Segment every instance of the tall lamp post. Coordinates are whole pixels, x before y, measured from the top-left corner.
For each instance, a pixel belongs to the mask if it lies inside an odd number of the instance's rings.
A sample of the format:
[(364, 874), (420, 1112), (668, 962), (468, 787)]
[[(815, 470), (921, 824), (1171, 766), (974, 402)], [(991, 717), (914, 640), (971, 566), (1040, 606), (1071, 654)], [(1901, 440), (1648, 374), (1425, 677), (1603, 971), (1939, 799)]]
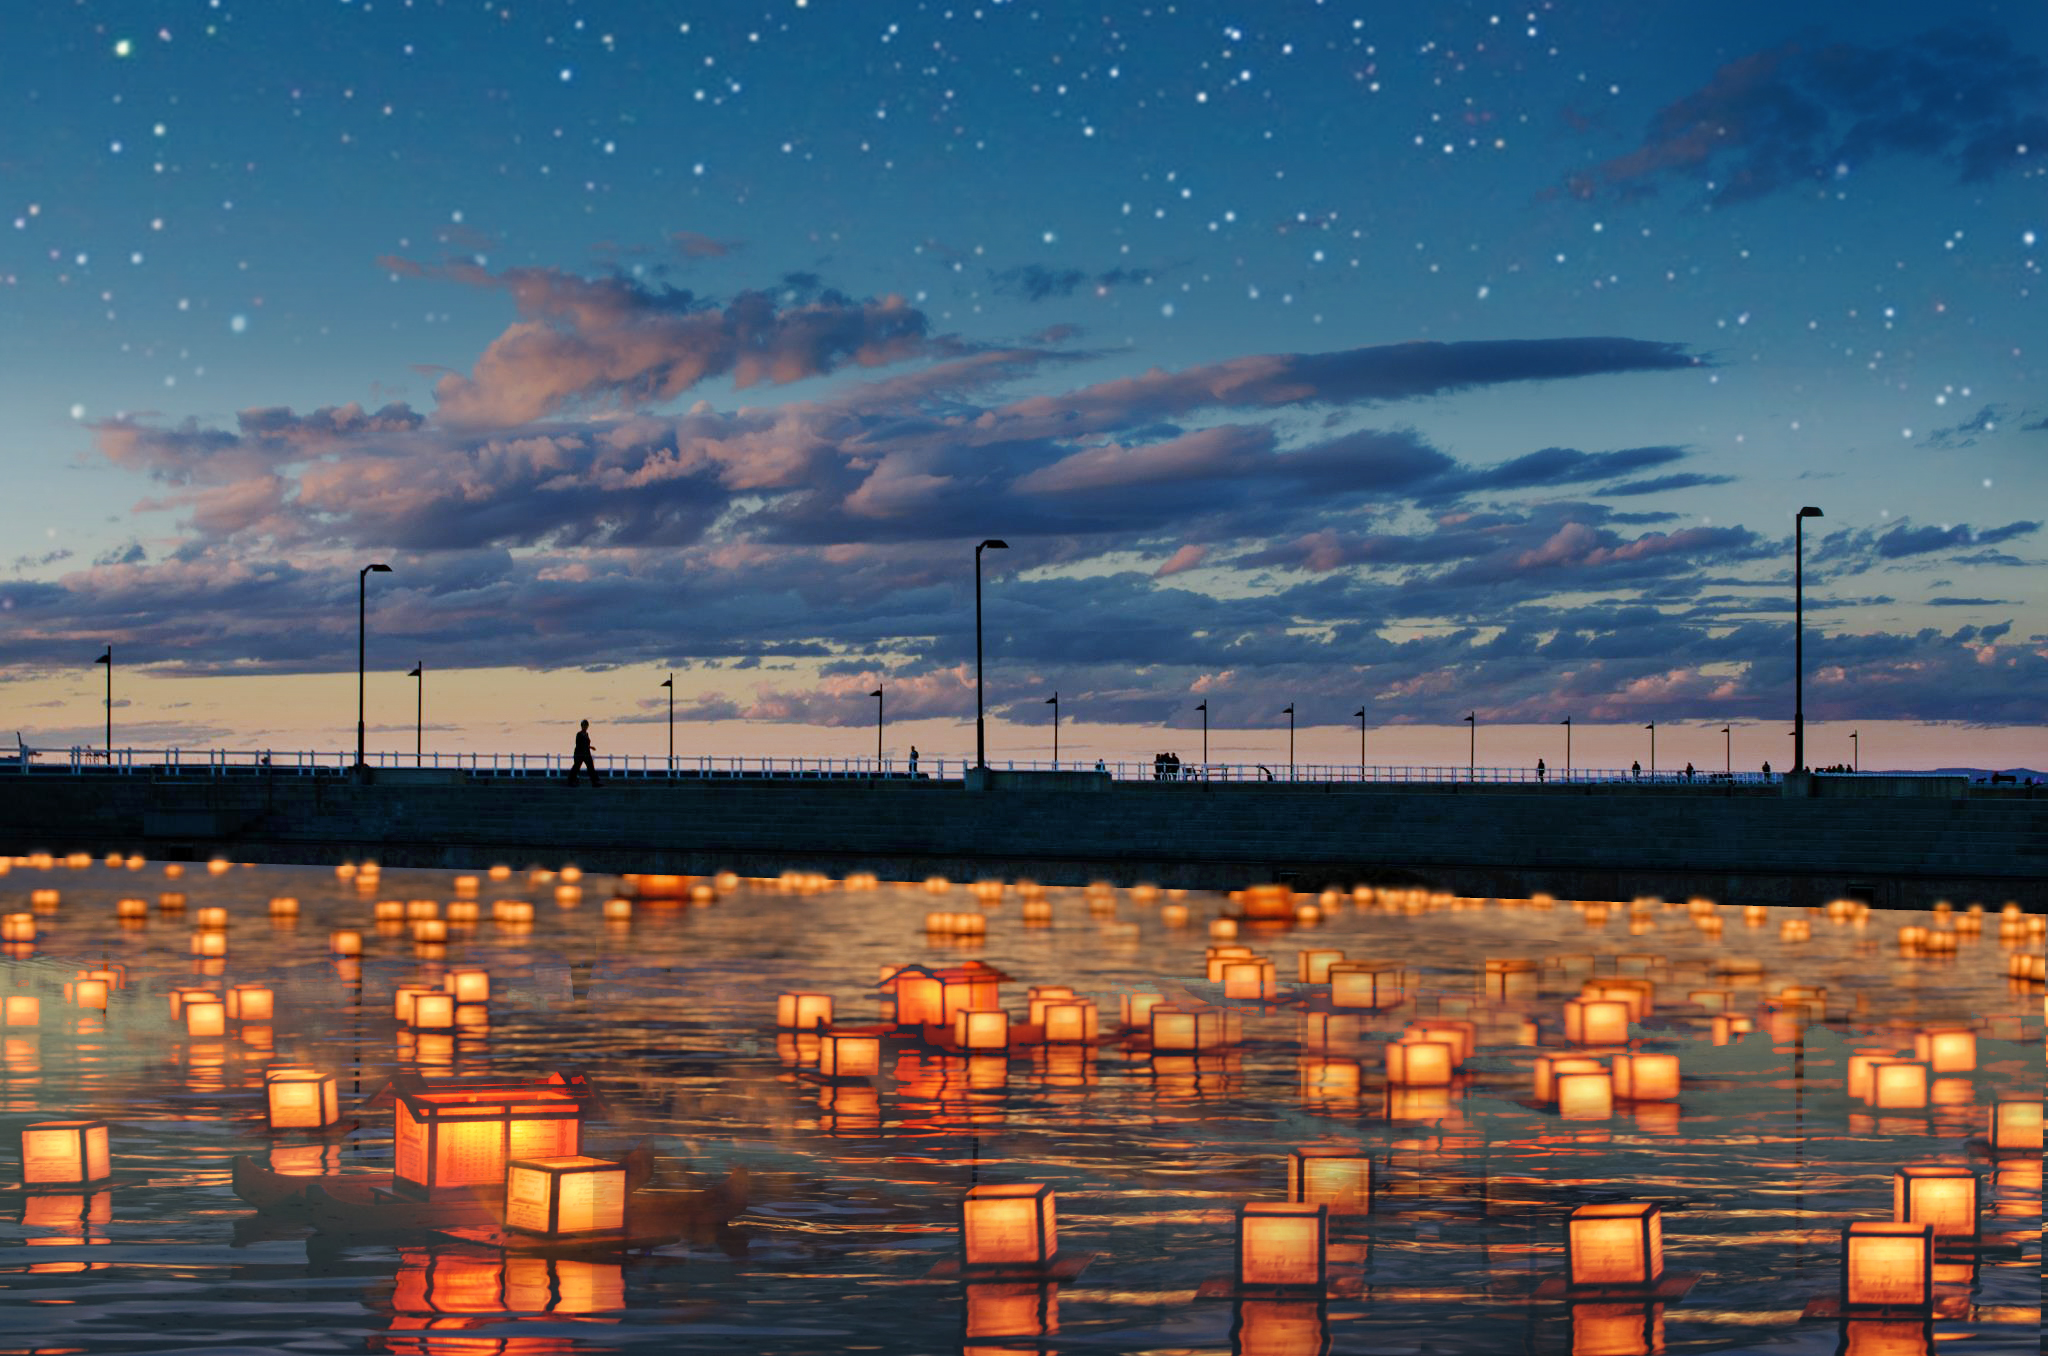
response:
[(105, 652), (93, 662), (106, 665), (106, 695), (105, 704), (106, 752), (109, 765), (112, 765), (111, 720), (112, 701), (111, 686), (113, 666), (111, 658), (111, 644), (107, 642)]
[(357, 743), (356, 769), (365, 768), (365, 727), (364, 710), (366, 633), (366, 579), (369, 572), (391, 572), (391, 567), (384, 563), (372, 563), (359, 569), (359, 665)]
[(1852, 743), (1852, 773), (1860, 773), (1860, 748), (1858, 732), (1852, 731), (1850, 736)]
[(1655, 724), (1653, 720), (1644, 727), (1650, 733), (1650, 777), (1653, 782), (1656, 774), (1655, 749)]
[(1724, 736), (1724, 772), (1732, 778), (1732, 743), (1731, 726), (1724, 725), (1722, 732)]
[(983, 643), (981, 581), (981, 556), (984, 549), (1007, 549), (1007, 542), (996, 539), (987, 539), (978, 544), (975, 550), (976, 661), (977, 687), (977, 767), (986, 770), (984, 701), (983, 688)]
[(1295, 705), (1291, 702), (1284, 712), (1289, 718), (1289, 756), (1290, 783), (1295, 779)]
[(1059, 696), (1056, 690), (1053, 695), (1044, 703), (1053, 706), (1052, 743), (1052, 758), (1054, 770), (1058, 769), (1059, 701)]
[(1366, 778), (1366, 715), (1365, 710), (1362, 706), (1355, 714), (1360, 721), (1360, 778), (1362, 784)]
[(879, 687), (868, 695), (877, 700), (877, 739), (876, 772), (880, 776), (883, 754), (884, 722), (885, 707), (884, 688)]
[(1572, 718), (1568, 716), (1560, 722), (1566, 729), (1565, 779), (1567, 783), (1571, 780), (1572, 754)]
[(416, 686), (416, 767), (423, 766), (423, 711), (424, 667), (422, 659), (407, 675), (418, 680)]
[(668, 691), (668, 773), (673, 778), (674, 770), (674, 727), (673, 676), (672, 671), (660, 685)]
[(1202, 713), (1203, 723), (1203, 763), (1206, 769), (1209, 760), (1208, 741), (1209, 714), (1206, 699), (1196, 709)]
[(1794, 770), (1805, 771), (1803, 727), (1803, 523), (1805, 519), (1825, 516), (1818, 507), (1804, 506), (1799, 509), (1795, 518), (1795, 673)]
[(1468, 758), (1468, 783), (1476, 783), (1476, 710), (1463, 719), (1469, 725)]

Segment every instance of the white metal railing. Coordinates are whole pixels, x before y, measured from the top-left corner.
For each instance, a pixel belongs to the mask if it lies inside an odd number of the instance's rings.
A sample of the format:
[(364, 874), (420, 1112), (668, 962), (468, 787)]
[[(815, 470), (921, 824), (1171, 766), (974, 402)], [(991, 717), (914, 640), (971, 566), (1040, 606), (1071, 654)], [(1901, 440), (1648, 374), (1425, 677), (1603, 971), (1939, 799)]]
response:
[[(1296, 763), (1166, 763), (1142, 761), (1000, 759), (989, 763), (991, 771), (1095, 773), (1130, 782), (1609, 785), (1774, 785), (1783, 779), (1779, 773), (1578, 768), (1569, 771), (1526, 767)], [(71, 774), (94, 772), (161, 777), (303, 776), (346, 773), (355, 761), (349, 751), (100, 748), (79, 746), (64, 750), (31, 749), (0, 757), (0, 773)], [(680, 756), (605, 755), (596, 759), (600, 780), (914, 778), (927, 781), (961, 779), (974, 763), (966, 757), (883, 758)], [(436, 753), (417, 756), (379, 750), (365, 755), (372, 769), (461, 771), (475, 778), (565, 777), (572, 759), (558, 753)]]

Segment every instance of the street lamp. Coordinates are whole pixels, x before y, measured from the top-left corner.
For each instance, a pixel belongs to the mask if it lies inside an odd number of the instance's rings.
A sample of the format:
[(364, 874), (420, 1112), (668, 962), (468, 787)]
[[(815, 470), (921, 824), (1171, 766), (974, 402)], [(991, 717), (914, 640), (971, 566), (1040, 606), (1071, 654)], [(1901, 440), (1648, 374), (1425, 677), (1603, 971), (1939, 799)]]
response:
[(1852, 773), (1860, 773), (1860, 748), (1858, 732), (1852, 731), (1850, 736), (1852, 743)]
[(987, 539), (978, 544), (975, 550), (976, 661), (977, 685), (977, 767), (986, 770), (984, 701), (983, 688), (983, 641), (981, 587), (981, 554), (984, 549), (1007, 549), (1007, 542), (995, 539)]
[(1366, 778), (1366, 739), (1365, 710), (1362, 706), (1355, 714), (1360, 721), (1360, 778), (1362, 784)]
[(1053, 724), (1052, 759), (1054, 771), (1058, 769), (1059, 698), (1057, 691), (1044, 703), (1053, 706)]
[(1203, 721), (1203, 763), (1205, 768), (1209, 761), (1208, 746), (1208, 737), (1209, 715), (1207, 703), (1205, 699), (1196, 709), (1202, 713)]
[(1566, 744), (1565, 779), (1567, 783), (1571, 780), (1572, 754), (1572, 718), (1568, 716), (1560, 722), (1566, 728)]
[(112, 762), (111, 727), (111, 712), (112, 708), (111, 685), (113, 666), (111, 658), (111, 644), (107, 642), (105, 653), (94, 660), (94, 664), (104, 664), (106, 668), (106, 698), (105, 709), (107, 758), (110, 766)]
[(868, 695), (877, 700), (877, 740), (876, 773), (880, 776), (883, 753), (883, 738), (885, 705), (883, 687), (879, 687)]
[(1806, 518), (1825, 516), (1817, 506), (1800, 507), (1795, 517), (1795, 675), (1794, 770), (1805, 771), (1803, 728), (1803, 523)]
[(407, 674), (417, 680), (416, 688), (416, 767), (423, 766), (423, 712), (424, 666), (422, 660)]
[(1732, 777), (1732, 742), (1731, 727), (1724, 725), (1722, 732), (1724, 736), (1724, 772)]
[(366, 640), (366, 579), (369, 572), (391, 572), (391, 567), (384, 563), (373, 563), (363, 567), (359, 572), (359, 686), (356, 769), (361, 770), (366, 766), (364, 753), (365, 737), (364, 704)]
[(1289, 745), (1290, 755), (1289, 759), (1290, 777), (1290, 783), (1295, 779), (1295, 705), (1291, 702), (1283, 713), (1289, 715)]
[(668, 691), (668, 770), (671, 777), (674, 773), (674, 729), (673, 676), (672, 671), (660, 685)]
[(1476, 783), (1476, 710), (1463, 719), (1468, 724), (1470, 737), (1468, 743), (1468, 783)]
[(1644, 727), (1650, 734), (1650, 779), (1654, 781), (1656, 772), (1655, 753), (1655, 724), (1653, 720)]

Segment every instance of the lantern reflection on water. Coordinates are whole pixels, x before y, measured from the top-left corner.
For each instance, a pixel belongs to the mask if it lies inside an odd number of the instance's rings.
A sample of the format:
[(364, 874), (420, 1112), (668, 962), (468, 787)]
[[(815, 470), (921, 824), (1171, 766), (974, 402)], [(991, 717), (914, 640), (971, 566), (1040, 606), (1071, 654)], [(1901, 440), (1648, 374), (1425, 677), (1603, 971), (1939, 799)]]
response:
[(1856, 1221), (1843, 1227), (1843, 1256), (1840, 1301), (1845, 1309), (1890, 1308), (1925, 1309), (1932, 1304), (1933, 1233), (1931, 1225), (1888, 1222)]
[(22, 1180), (28, 1186), (80, 1185), (100, 1181), (112, 1176), (107, 1124), (97, 1119), (31, 1123), (21, 1130)]
[(1620, 1202), (1587, 1204), (1574, 1209), (1567, 1223), (1567, 1251), (1571, 1287), (1654, 1287), (1664, 1274), (1660, 1204)]
[(1666, 1350), (1664, 1335), (1664, 1305), (1660, 1303), (1576, 1303), (1570, 1309), (1572, 1356), (1653, 1356)]
[(1363, 1214), (1371, 1211), (1373, 1179), (1371, 1158), (1354, 1150), (1330, 1146), (1308, 1146), (1290, 1151), (1289, 1159), (1289, 1200), (1296, 1203), (1327, 1206), (1332, 1214)]
[(1326, 1284), (1328, 1275), (1328, 1207), (1322, 1204), (1259, 1202), (1245, 1202), (1238, 1207), (1236, 1284), (1240, 1287), (1319, 1288)]
[(1978, 1232), (1978, 1176), (1968, 1168), (1947, 1166), (1905, 1166), (1894, 1171), (1893, 1222), (1904, 1224), (1928, 1224), (1938, 1244), (1945, 1239), (1974, 1238)]
[(549, 1236), (582, 1235), (623, 1230), (625, 1224), (626, 1180), (624, 1164), (578, 1154), (509, 1160), (506, 1167), (506, 1226), (511, 1229)]
[(1232, 1334), (1236, 1356), (1324, 1356), (1330, 1349), (1327, 1312), (1321, 1300), (1293, 1299), (1239, 1299)]
[(456, 1316), (513, 1313), (591, 1314), (623, 1309), (626, 1302), (621, 1264), (525, 1256), (486, 1258), (469, 1253), (439, 1254), (405, 1249), (391, 1302), (399, 1317), (394, 1329), (418, 1326), (418, 1316)]
[[(964, 1335), (968, 1342), (1006, 1341), (1050, 1335), (1058, 1331), (1058, 1286), (1032, 1283), (982, 1281), (965, 1285)], [(967, 1347), (963, 1356), (980, 1356), (985, 1351), (991, 1356), (1014, 1352), (1019, 1349), (1005, 1345), (988, 1348)]]
[(1057, 1251), (1056, 1207), (1053, 1187), (1042, 1183), (980, 1184), (970, 1188), (962, 1200), (962, 1265), (967, 1268), (1042, 1269), (1050, 1264)]

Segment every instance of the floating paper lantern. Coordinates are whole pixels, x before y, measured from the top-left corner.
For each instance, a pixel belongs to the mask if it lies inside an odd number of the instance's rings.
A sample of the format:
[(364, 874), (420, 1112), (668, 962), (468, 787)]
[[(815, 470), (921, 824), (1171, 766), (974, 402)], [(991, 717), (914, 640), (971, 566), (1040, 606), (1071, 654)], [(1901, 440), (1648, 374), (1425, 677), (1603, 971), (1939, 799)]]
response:
[(1894, 1308), (1923, 1310), (1932, 1306), (1933, 1232), (1929, 1224), (1859, 1221), (1844, 1226), (1841, 1302), (1845, 1309)]
[(212, 988), (185, 986), (172, 989), (169, 994), (170, 1013), (174, 1020), (182, 1020), (185, 1005), (190, 1002), (215, 1000), (216, 994)]
[(1723, 1013), (1714, 1016), (1711, 1025), (1711, 1043), (1718, 1046), (1728, 1045), (1735, 1036), (1748, 1033), (1754, 1030), (1753, 1020), (1749, 1017)]
[(907, 1026), (942, 1024), (945, 1020), (943, 982), (934, 976), (919, 972), (898, 973), (885, 982), (895, 998), (897, 1023)]
[(507, 1162), (505, 1223), (508, 1228), (551, 1237), (580, 1236), (623, 1231), (625, 1225), (626, 1171), (622, 1163), (581, 1155), (514, 1159)]
[(1653, 1287), (1663, 1278), (1664, 1262), (1661, 1229), (1661, 1206), (1655, 1203), (1593, 1203), (1575, 1208), (1567, 1223), (1567, 1249), (1571, 1287)]
[(447, 922), (439, 918), (417, 918), (410, 921), (410, 930), (415, 943), (436, 944), (445, 943), (448, 936)]
[(561, 1085), (539, 1084), (509, 1088), (502, 1085), (464, 1089), (435, 1089), (396, 1092), (394, 1186), (414, 1196), (428, 1196), (449, 1189), (502, 1183), (509, 1160), (566, 1156), (579, 1152), (583, 1102)]
[(1613, 1107), (1613, 1086), (1611, 1073), (1603, 1069), (1599, 1071), (1572, 1072), (1557, 1074), (1553, 1079), (1560, 1117), (1569, 1120), (1595, 1120), (1611, 1118)]
[(1010, 1268), (1041, 1269), (1050, 1264), (1057, 1251), (1055, 1194), (1050, 1184), (1017, 1183), (1011, 1184), (984, 1184), (971, 1187), (962, 1200), (962, 1266), (968, 1268)]
[(308, 1070), (286, 1070), (272, 1072), (266, 1080), (267, 1105), (270, 1125), (274, 1129), (320, 1129), (336, 1123), (339, 1118), (337, 1077), (332, 1074), (322, 1074)]
[[(37, 1026), (40, 1022), (40, 999), (32, 995), (7, 995), (4, 1004), (4, 1021), (6, 1026)], [(2036, 1140), (2039, 1135), (2037, 1122)]]
[(1163, 924), (1172, 928), (1184, 927), (1188, 923), (1190, 915), (1188, 906), (1178, 903), (1168, 903), (1160, 908), (1160, 917)]
[(1324, 1204), (1260, 1202), (1245, 1202), (1238, 1207), (1236, 1282), (1241, 1287), (1321, 1288), (1326, 1284), (1328, 1272), (1328, 1207)]
[(109, 985), (105, 979), (83, 977), (66, 984), (67, 995), (72, 1003), (79, 1008), (103, 1011), (107, 1008)]
[(21, 1130), (23, 1182), (30, 1186), (84, 1185), (107, 1179), (111, 1174), (107, 1124), (97, 1119), (31, 1123)]
[(273, 917), (295, 917), (299, 912), (299, 902), (295, 897), (281, 896), (270, 899), (267, 912)]
[(1345, 959), (1345, 953), (1341, 950), (1329, 948), (1306, 949), (1298, 954), (1298, 982), (1317, 984), (1328, 983), (1328, 967)]
[(12, 913), (0, 918), (0, 941), (23, 943), (34, 941), (36, 934), (35, 919), (33, 913)]
[(1378, 1008), (1392, 1006), (1402, 1001), (1401, 967), (1390, 963), (1354, 961), (1332, 963), (1326, 970), (1331, 987), (1330, 1002), (1335, 1007)]
[(828, 995), (813, 993), (783, 993), (777, 999), (777, 1026), (787, 1030), (813, 1030), (828, 1027), (832, 1021), (833, 999)]
[(1969, 1168), (1956, 1166), (1906, 1166), (1894, 1173), (1894, 1223), (1930, 1225), (1938, 1245), (1945, 1238), (1974, 1238), (1978, 1232), (1978, 1177)]
[(1009, 1037), (1009, 1013), (999, 1010), (975, 1010), (963, 1009), (953, 1016), (953, 1030), (955, 1043), (965, 1050), (1001, 1050), (1007, 1048)]
[(227, 948), (227, 933), (220, 931), (200, 931), (192, 934), (190, 945), (191, 955), (209, 958), (216, 958), (225, 956)]
[(1533, 1089), (1536, 1100), (1546, 1102), (1556, 1101), (1555, 1079), (1564, 1073), (1585, 1072), (1600, 1072), (1606, 1067), (1600, 1060), (1585, 1056), (1566, 1056), (1543, 1054), (1537, 1056), (1534, 1066)]
[(1296, 1203), (1326, 1206), (1332, 1214), (1370, 1213), (1373, 1184), (1372, 1162), (1369, 1157), (1349, 1149), (1330, 1146), (1312, 1146), (1291, 1150), (1289, 1157), (1289, 1200)]
[(414, 1000), (420, 995), (437, 991), (435, 986), (424, 982), (401, 982), (394, 987), (394, 1015), (397, 1021), (403, 1024), (411, 1024)]
[(1411, 1023), (1403, 1037), (1445, 1041), (1453, 1047), (1453, 1065), (1460, 1068), (1477, 1050), (1478, 1028), (1474, 1021), (1441, 1016), (1424, 1019)]
[(448, 972), (443, 979), (443, 989), (454, 996), (456, 1002), (461, 1005), (487, 1003), (490, 997), (490, 977), (488, 971), (481, 969), (465, 969)]
[(1918, 1033), (1915, 1038), (1914, 1060), (1928, 1064), (1932, 1073), (1939, 1074), (1971, 1071), (1977, 1067), (1975, 1030), (1965, 1027), (1936, 1027)]
[(1615, 1097), (1632, 1101), (1656, 1101), (1674, 1099), (1679, 1093), (1679, 1057), (1672, 1054), (1633, 1053), (1615, 1056), (1612, 1066)]
[(117, 918), (125, 920), (146, 918), (148, 914), (148, 905), (146, 900), (138, 897), (129, 897), (117, 900), (116, 909)]
[(1405, 1037), (1387, 1045), (1385, 1053), (1386, 1078), (1390, 1084), (1409, 1085), (1444, 1085), (1452, 1082), (1454, 1046), (1447, 1042), (1432, 1040), (1412, 1040)]
[(1585, 1045), (1620, 1045), (1628, 1041), (1631, 1012), (1628, 1002), (1612, 999), (1580, 999), (1567, 1000), (1564, 1006), (1566, 1040)]
[(248, 983), (234, 985), (227, 990), (225, 997), (225, 1014), (229, 1020), (263, 1023), (274, 1019), (274, 993), (266, 986)]
[(1920, 1109), (1927, 1107), (1929, 1090), (1929, 1072), (1926, 1065), (1915, 1061), (1888, 1060), (1873, 1062), (1869, 1067), (1869, 1090), (1866, 1099), (1875, 1109)]
[(187, 898), (182, 892), (161, 892), (158, 898), (158, 907), (161, 912), (168, 913), (182, 912), (187, 907)]
[(1151, 1009), (1150, 1040), (1153, 1051), (1169, 1053), (1194, 1052), (1236, 1043), (1238, 1037), (1237, 1014), (1214, 1008), (1160, 1004)]
[(2003, 1099), (1994, 1103), (1989, 1139), (1992, 1148), (2000, 1152), (2040, 1151), (2043, 1147), (2043, 1103), (2035, 1099)]
[(493, 903), (492, 915), (495, 920), (508, 923), (532, 923), (534, 916), (534, 908), (531, 901), (519, 900), (498, 900)]
[(1049, 1043), (1085, 1043), (1094, 1041), (1098, 1034), (1098, 1006), (1091, 1000), (1053, 1002), (1044, 1009), (1044, 1039)]
[(1149, 1014), (1153, 1008), (1165, 1002), (1164, 995), (1153, 993), (1124, 994), (1120, 998), (1120, 1023), (1125, 1028), (1149, 1026)]
[(1226, 940), (1235, 938), (1238, 934), (1239, 926), (1236, 919), (1227, 917), (1220, 917), (1210, 921), (1209, 930), (1211, 936), (1218, 939)]
[(941, 969), (936, 976), (941, 985), (941, 1022), (950, 1022), (958, 1012), (969, 1010), (992, 1010), (1000, 1004), (1000, 978), (999, 973), (976, 964)]
[(630, 921), (633, 915), (633, 900), (622, 897), (616, 897), (604, 901), (601, 917), (608, 921)]
[(224, 907), (210, 906), (199, 909), (195, 916), (195, 926), (201, 929), (216, 930), (225, 929), (229, 924), (228, 910)]
[(30, 899), (32, 908), (38, 911), (52, 911), (60, 904), (61, 895), (57, 889), (45, 887), (31, 890)]
[(410, 1018), (407, 1024), (416, 1031), (442, 1031), (452, 1029), (456, 1024), (456, 1001), (454, 995), (443, 991), (428, 990), (414, 994), (410, 1007)]
[(223, 1002), (210, 998), (186, 1001), (183, 1008), (188, 1034), (194, 1037), (221, 1036), (226, 1032), (226, 1010)]
[(1224, 998), (1235, 1000), (1268, 1000), (1277, 996), (1277, 980), (1275, 967), (1271, 961), (1261, 958), (1227, 960), (1214, 963), (1220, 966)]
[(827, 1077), (854, 1078), (874, 1077), (879, 1074), (881, 1043), (878, 1037), (871, 1035), (828, 1033), (820, 1038), (819, 1073)]
[(472, 924), (479, 920), (481, 913), (480, 905), (473, 899), (450, 901), (445, 912), (446, 921), (452, 924)]

